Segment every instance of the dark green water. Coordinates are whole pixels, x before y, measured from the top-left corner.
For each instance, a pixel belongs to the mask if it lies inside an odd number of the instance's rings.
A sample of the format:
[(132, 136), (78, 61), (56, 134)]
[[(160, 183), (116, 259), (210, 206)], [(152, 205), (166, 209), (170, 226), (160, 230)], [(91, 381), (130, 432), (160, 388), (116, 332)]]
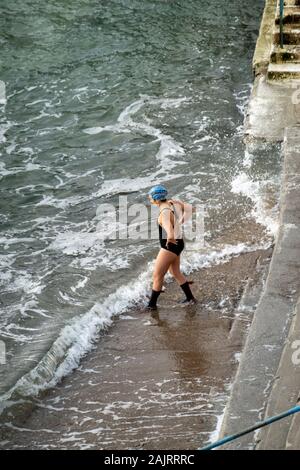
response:
[(95, 216), (98, 205), (107, 202), (118, 206), (119, 194), (128, 195), (128, 202), (145, 202), (147, 192), (154, 183), (166, 183), (171, 195), (204, 204), (207, 212), (205, 223), (207, 246), (206, 253), (185, 254), (185, 268), (190, 270), (214, 261), (210, 256), (212, 249), (228, 254), (241, 252), (248, 246), (262, 243), (261, 234), (240, 228), (254, 218), (270, 227), (274, 221), (272, 211), (266, 215), (264, 201), (267, 193), (277, 188), (279, 171), (277, 148), (260, 148), (247, 153), (242, 141), (244, 113), (252, 82), (251, 62), (264, 2), (260, 0), (250, 2), (214, 0), (157, 1), (33, 0), (1, 1), (0, 5), (0, 38), (1, 80), (6, 83), (7, 101), (0, 106), (0, 182), (1, 188), (0, 211), (1, 219), (0, 252), (1, 274), (1, 337), (7, 348), (7, 364), (0, 366), (1, 392), (6, 391), (43, 359), (34, 375), (27, 376), (18, 386), (22, 393), (30, 393), (58, 380), (77, 365), (83, 353), (87, 352), (97, 331), (110, 324), (112, 316), (124, 311), (137, 300), (143, 300), (150, 281), (151, 268), (148, 264), (157, 252), (157, 241), (114, 240), (104, 243), (97, 237)]

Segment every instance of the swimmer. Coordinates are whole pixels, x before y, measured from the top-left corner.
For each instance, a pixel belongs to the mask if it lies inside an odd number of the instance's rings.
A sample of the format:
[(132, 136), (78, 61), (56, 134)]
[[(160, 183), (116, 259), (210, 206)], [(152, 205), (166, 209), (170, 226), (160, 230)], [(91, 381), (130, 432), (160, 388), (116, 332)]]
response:
[(159, 239), (161, 248), (155, 262), (153, 277), (153, 286), (151, 296), (148, 305), (148, 309), (155, 310), (157, 307), (157, 300), (160, 295), (165, 275), (168, 271), (175, 279), (183, 291), (185, 295), (184, 303), (196, 303), (196, 300), (191, 291), (190, 287), (190, 283), (180, 271), (180, 256), (184, 248), (184, 242), (180, 227), (187, 218), (187, 214), (192, 212), (192, 206), (179, 200), (167, 199), (167, 190), (162, 184), (154, 187), (148, 192), (148, 197), (151, 203), (159, 207), (158, 225), (159, 231)]

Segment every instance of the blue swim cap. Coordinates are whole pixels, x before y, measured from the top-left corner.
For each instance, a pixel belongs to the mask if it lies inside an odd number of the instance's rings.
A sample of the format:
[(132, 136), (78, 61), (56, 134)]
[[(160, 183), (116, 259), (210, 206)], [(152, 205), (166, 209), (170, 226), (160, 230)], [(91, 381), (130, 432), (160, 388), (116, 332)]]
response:
[(153, 200), (157, 201), (166, 199), (168, 191), (167, 190), (164, 186), (160, 185), (159, 185), (152, 187), (148, 194), (152, 197)]

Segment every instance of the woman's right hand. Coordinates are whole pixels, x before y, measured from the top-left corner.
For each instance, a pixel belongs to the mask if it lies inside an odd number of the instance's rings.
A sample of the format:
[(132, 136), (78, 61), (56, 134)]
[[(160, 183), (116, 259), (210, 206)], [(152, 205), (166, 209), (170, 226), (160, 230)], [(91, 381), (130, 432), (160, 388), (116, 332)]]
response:
[(176, 239), (172, 238), (167, 238), (166, 247), (169, 248), (169, 243), (177, 245), (178, 243), (178, 241)]

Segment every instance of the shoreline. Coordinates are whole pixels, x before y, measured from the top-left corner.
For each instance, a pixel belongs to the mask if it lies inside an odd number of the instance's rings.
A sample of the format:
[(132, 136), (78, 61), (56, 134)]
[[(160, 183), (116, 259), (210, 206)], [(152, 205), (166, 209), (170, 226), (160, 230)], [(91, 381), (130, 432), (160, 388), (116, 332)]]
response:
[[(195, 292), (200, 301), (196, 307), (182, 307), (176, 303), (182, 294), (174, 283), (168, 284), (166, 293), (162, 295), (158, 312), (152, 314), (138, 310), (132, 310), (116, 319), (113, 325), (106, 333), (101, 335), (94, 348), (82, 361), (80, 367), (54, 388), (31, 400), (27, 413), (9, 424), (11, 411), (2, 417), (1, 448), (6, 449), (75, 448), (196, 449), (212, 437), (217, 424), (221, 419), (246, 335), (263, 285), (271, 253), (271, 249), (250, 252), (239, 255), (222, 264), (202, 269), (192, 274)], [(124, 437), (125, 430), (130, 436)]]

